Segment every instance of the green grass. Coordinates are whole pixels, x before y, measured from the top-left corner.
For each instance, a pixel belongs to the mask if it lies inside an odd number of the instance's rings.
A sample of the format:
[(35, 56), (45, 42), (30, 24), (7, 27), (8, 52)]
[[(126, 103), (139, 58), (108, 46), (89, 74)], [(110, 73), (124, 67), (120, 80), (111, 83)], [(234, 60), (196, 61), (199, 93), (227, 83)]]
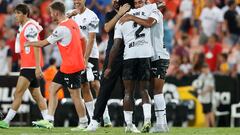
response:
[[(78, 135), (76, 134), (83, 135), (94, 135), (92, 134), (101, 135), (124, 135), (124, 128), (101, 128), (97, 130), (98, 131), (92, 133), (84, 132), (74, 132), (70, 131), (70, 128), (55, 128), (51, 130), (45, 129), (37, 129), (29, 127), (12, 127), (8, 129), (0, 129), (0, 135)], [(170, 132), (168, 133), (160, 133), (163, 135), (240, 135), (240, 128), (170, 128)]]

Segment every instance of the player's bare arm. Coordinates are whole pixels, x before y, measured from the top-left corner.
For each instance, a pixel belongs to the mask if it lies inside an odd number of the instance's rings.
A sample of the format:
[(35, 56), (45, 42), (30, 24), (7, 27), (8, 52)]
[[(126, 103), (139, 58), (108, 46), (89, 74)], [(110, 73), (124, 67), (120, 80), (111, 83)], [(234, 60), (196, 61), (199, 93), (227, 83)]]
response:
[(153, 18), (149, 17), (148, 19), (142, 19), (133, 15), (127, 14), (123, 16), (120, 20), (120, 24), (124, 24), (124, 23), (129, 21), (133, 21), (140, 25), (141, 25), (147, 28), (151, 27), (155, 24), (156, 24), (157, 21)]
[(116, 16), (115, 14), (115, 17), (109, 21), (109, 22), (105, 24), (104, 29), (107, 33), (108, 32), (112, 30), (115, 26), (115, 25), (120, 18), (130, 9), (130, 5), (128, 4), (124, 4), (124, 5), (120, 7), (118, 12)]
[(115, 40), (114, 38), (114, 43), (111, 49), (109, 56), (109, 62), (107, 68), (104, 73), (104, 77), (107, 78), (109, 77), (109, 74), (111, 71), (112, 64), (117, 55), (118, 51), (119, 51), (122, 44), (120, 43), (122, 43), (122, 39), (118, 38), (116, 38)]
[(47, 40), (47, 39), (43, 40), (42, 40), (34, 42), (26, 42), (24, 46), (27, 47), (31, 46), (36, 47), (42, 47), (46, 46), (50, 44)]
[(34, 47), (34, 52), (35, 56), (36, 66), (35, 74), (37, 78), (41, 78), (43, 75), (43, 73), (41, 69), (40, 60), (41, 62), (40, 53), (40, 48)]
[(86, 66), (90, 55), (91, 54), (94, 43), (94, 40), (96, 36), (96, 33), (92, 33), (94, 32), (90, 33), (89, 34), (88, 45), (86, 47), (86, 51), (84, 56), (85, 60), (85, 61)]

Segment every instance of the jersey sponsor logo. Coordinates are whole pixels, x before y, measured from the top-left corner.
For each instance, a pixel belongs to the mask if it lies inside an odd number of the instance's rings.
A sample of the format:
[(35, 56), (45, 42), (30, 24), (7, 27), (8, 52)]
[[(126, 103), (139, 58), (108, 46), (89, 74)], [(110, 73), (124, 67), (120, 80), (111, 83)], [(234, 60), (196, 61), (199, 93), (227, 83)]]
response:
[(145, 45), (149, 43), (144, 40), (138, 40), (140, 41), (133, 42), (129, 44), (129, 48), (136, 47), (143, 45)]
[(58, 37), (58, 31), (56, 31), (51, 35), (54, 37)]
[(88, 28), (85, 26), (80, 26), (82, 25), (79, 26), (81, 30), (86, 30)]
[(30, 28), (30, 29), (27, 35), (25, 36), (28, 38), (35, 38), (36, 37), (38, 33), (37, 32), (32, 29), (34, 28)]

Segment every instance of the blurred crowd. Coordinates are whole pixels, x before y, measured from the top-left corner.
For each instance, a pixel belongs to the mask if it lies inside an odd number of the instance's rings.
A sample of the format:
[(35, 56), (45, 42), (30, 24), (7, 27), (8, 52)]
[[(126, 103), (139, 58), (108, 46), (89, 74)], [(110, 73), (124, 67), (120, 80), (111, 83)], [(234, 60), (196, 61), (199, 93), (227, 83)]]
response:
[[(206, 61), (212, 73), (216, 73), (234, 76), (238, 73), (240, 73), (240, 0), (164, 0), (166, 4), (166, 8), (162, 10), (164, 17), (164, 41), (165, 45), (171, 54), (171, 60), (169, 69), (167, 74), (179, 78), (185, 75), (199, 74), (202, 66)], [(51, 21), (48, 10), (48, 6), (53, 0), (0, 0), (0, 74), (7, 74), (10, 72), (15, 72), (19, 70), (19, 55), (15, 53), (14, 47), (17, 30), (17, 24), (15, 23), (14, 8), (17, 4), (22, 2), (29, 3), (32, 10), (31, 13), (31, 17), (39, 22), (44, 27), (44, 31), (40, 34), (42, 39), (48, 36), (56, 26)], [(97, 37), (100, 55), (100, 69), (104, 59), (104, 54), (107, 44), (108, 38), (107, 34), (103, 29), (105, 14), (111, 10), (111, 0), (86, 0), (87, 7), (95, 12), (98, 16), (100, 20), (100, 32)], [(44, 47), (45, 65), (49, 65), (49, 60), (53, 57), (56, 61), (57, 67), (62, 62), (56, 44), (45, 48)], [(64, 0), (68, 10), (73, 9), (73, 0)]]

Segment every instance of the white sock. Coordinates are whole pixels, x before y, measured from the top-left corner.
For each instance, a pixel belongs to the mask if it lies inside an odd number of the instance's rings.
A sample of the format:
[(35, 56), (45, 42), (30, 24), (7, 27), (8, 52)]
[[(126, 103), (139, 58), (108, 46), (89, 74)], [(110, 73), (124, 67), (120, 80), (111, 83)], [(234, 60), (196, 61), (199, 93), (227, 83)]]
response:
[(47, 119), (48, 110), (46, 109), (47, 110), (42, 110), (41, 113), (44, 120), (48, 120)]
[(11, 120), (15, 117), (16, 113), (16, 111), (12, 109), (10, 109), (7, 114), (7, 115), (3, 121), (4, 121), (9, 124)]
[(94, 108), (94, 99), (93, 101), (87, 102), (85, 102), (86, 107), (90, 118), (90, 120), (92, 120)]
[(151, 104), (147, 103), (146, 103), (142, 105), (143, 109), (144, 119), (144, 123), (148, 123), (151, 122)]
[(133, 111), (124, 111), (124, 115), (125, 121), (127, 125), (131, 125), (132, 123), (132, 117)]
[(167, 124), (166, 115), (166, 106), (163, 94), (157, 94), (159, 95), (154, 95), (154, 102), (155, 110), (156, 120), (156, 124)]
[(103, 114), (103, 120), (105, 118), (110, 119), (108, 108), (108, 107), (107, 105)]
[(86, 116), (79, 118), (79, 124), (82, 123), (87, 123), (88, 121), (88, 120), (87, 116)]
[(54, 122), (54, 116), (47, 114), (46, 116), (46, 120), (51, 121), (49, 122)]

